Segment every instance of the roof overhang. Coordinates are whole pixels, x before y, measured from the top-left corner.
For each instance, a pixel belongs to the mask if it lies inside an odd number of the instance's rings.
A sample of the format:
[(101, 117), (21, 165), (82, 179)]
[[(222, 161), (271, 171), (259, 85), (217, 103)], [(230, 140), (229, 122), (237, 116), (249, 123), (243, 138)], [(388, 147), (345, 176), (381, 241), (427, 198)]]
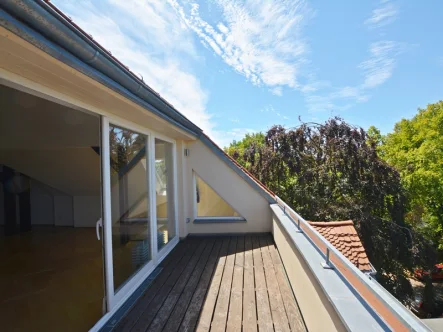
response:
[(51, 5), (42, 1), (20, 0), (5, 0), (0, 3), (0, 26), (20, 37), (44, 52), (74, 69), (100, 83), (115, 92), (148, 110), (156, 116), (168, 122), (186, 132), (197, 137), (201, 135), (202, 130), (183, 115), (157, 93), (153, 90), (89, 36), (77, 27)]

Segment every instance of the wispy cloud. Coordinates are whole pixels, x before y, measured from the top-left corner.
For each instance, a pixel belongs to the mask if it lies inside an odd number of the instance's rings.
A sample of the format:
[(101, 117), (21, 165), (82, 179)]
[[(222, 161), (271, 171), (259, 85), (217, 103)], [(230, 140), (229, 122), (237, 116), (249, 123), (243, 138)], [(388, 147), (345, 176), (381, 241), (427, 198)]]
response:
[(282, 87), (278, 86), (278, 87), (273, 88), (269, 90), (271, 93), (277, 96), (282, 96), (283, 94), (283, 92)]
[(371, 17), (366, 20), (365, 24), (371, 28), (379, 28), (387, 25), (393, 22), (396, 18), (398, 14), (398, 7), (391, 3), (386, 1), (382, 1), (381, 6), (373, 10)]
[(264, 108), (260, 109), (260, 112), (269, 113), (271, 113), (276, 116), (282, 120), (289, 120), (290, 118), (283, 114), (279, 111), (274, 108), (272, 104), (265, 106)]
[[(360, 63), (358, 67), (362, 72), (363, 82), (359, 84), (341, 87), (335, 87), (331, 84), (327, 82), (318, 87), (309, 85), (303, 90), (308, 108), (311, 112), (320, 111), (343, 111), (348, 109), (359, 103), (367, 102), (370, 98), (371, 90), (385, 83), (393, 74), (396, 64), (396, 60), (399, 54), (405, 49), (405, 45), (400, 43), (388, 40), (380, 40), (370, 44), (368, 48), (368, 58)], [(393, 22), (396, 18), (399, 11), (397, 6), (393, 4), (388, 0), (381, 0), (378, 7), (372, 11), (372, 15), (365, 22), (371, 29), (383, 27)]]
[(230, 0), (215, 0), (222, 14), (220, 19), (216, 22), (211, 23), (202, 18), (198, 4), (194, 2), (187, 3), (182, 5), (176, 0), (168, 0), (186, 25), (196, 33), (202, 43), (218, 56), (222, 58), (224, 62), (256, 85), (264, 85), (278, 90), (271, 90), (279, 96), (282, 86), (293, 88), (299, 87), (298, 78), (300, 67), (304, 60), (303, 56), (307, 50), (307, 46), (301, 35), (301, 31), (306, 16), (311, 13), (304, 0), (298, 0), (291, 2), (270, 0), (265, 2), (246, 1), (242, 3)]
[(396, 63), (395, 58), (399, 51), (397, 43), (390, 41), (380, 41), (371, 44), (369, 50), (371, 55), (369, 59), (361, 63), (359, 67), (364, 70), (364, 82), (361, 88), (373, 88), (382, 84), (391, 77)]
[(143, 77), (144, 81), (163, 96), (167, 100), (192, 121), (198, 125), (209, 135), (213, 137), (214, 127), (210, 114), (206, 110), (208, 93), (201, 85), (190, 64), (195, 61), (196, 53), (193, 43), (193, 33), (188, 28), (178, 21), (176, 16), (168, 4), (161, 0), (144, 1), (140, 0), (110, 0), (103, 2), (98, 2), (88, 0), (78, 1), (55, 1), (58, 6), (71, 17), (74, 21), (127, 66), (135, 73)]
[(370, 98), (371, 90), (385, 83), (393, 74), (396, 64), (396, 58), (402, 51), (403, 47), (398, 43), (391, 41), (380, 41), (370, 44), (368, 50), (369, 56), (366, 60), (359, 64), (358, 68), (362, 71), (363, 83), (351, 86), (336, 87), (326, 84), (321, 85), (318, 89), (308, 89), (305, 93), (305, 98), (309, 112), (328, 111), (344, 111), (349, 109), (356, 104), (367, 102)]

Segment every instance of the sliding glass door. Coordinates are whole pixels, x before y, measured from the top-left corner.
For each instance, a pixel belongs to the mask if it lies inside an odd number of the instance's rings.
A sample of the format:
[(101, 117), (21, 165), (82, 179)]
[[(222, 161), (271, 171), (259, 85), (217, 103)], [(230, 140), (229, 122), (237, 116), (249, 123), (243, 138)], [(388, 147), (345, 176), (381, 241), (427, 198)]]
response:
[(108, 311), (118, 307), (152, 271), (158, 263), (174, 246), (177, 242), (176, 194), (175, 143), (164, 138), (159, 138), (145, 130), (121, 124), (117, 121), (110, 123), (108, 117), (103, 117), (103, 165), (104, 221), (106, 269), (106, 282)]
[(149, 161), (148, 136), (110, 124), (109, 129), (110, 153), (111, 210), (112, 222), (112, 246), (114, 289), (116, 291), (122, 286), (141, 268), (152, 259), (151, 237), (150, 224), (151, 226), (149, 203)]

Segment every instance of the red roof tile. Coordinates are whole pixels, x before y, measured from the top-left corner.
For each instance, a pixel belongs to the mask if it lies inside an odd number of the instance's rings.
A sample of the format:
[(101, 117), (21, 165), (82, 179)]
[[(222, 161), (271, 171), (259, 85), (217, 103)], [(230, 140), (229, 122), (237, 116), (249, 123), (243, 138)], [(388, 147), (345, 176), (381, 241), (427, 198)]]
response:
[(364, 272), (369, 272), (373, 270), (368, 259), (367, 255), (355, 228), (352, 220), (346, 221), (322, 222), (309, 222), (316, 230), (332, 244), (359, 269)]

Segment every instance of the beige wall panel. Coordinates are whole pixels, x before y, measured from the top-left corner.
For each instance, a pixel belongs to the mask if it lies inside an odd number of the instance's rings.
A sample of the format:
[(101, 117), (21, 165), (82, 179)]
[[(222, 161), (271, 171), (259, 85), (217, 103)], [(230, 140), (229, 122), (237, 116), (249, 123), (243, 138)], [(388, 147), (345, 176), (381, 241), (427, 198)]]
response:
[[(187, 225), (187, 233), (230, 233), (253, 232), (270, 232), (272, 226), (271, 211), (268, 201), (262, 196), (247, 182), (234, 171), (200, 140), (192, 142), (188, 142), (187, 146), (190, 150), (190, 155), (185, 157), (186, 167), (185, 180), (187, 189), (186, 193), (187, 211), (187, 216), (192, 220)], [(194, 224), (194, 199), (193, 170), (226, 201), (231, 206), (242, 216), (248, 221), (245, 223), (226, 223)]]
[(283, 262), (290, 283), (304, 319), (308, 330), (312, 332), (337, 331), (346, 331), (346, 329), (329, 301), (320, 286), (315, 279), (301, 254), (298, 251), (293, 244), (291, 239), (283, 228), (278, 220), (274, 217), (273, 224), (273, 230), (274, 240)]

